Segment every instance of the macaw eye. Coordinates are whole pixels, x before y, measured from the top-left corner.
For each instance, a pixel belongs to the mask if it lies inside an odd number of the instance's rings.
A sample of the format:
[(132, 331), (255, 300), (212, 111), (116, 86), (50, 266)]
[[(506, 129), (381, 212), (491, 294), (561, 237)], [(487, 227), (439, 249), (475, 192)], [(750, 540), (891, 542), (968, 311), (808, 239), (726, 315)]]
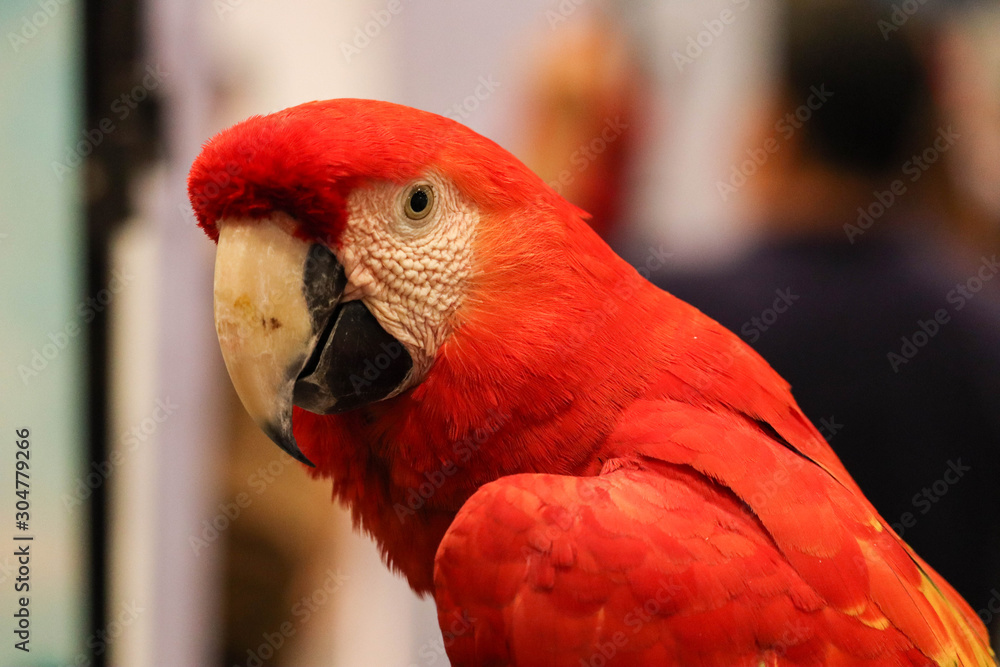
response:
[(430, 212), (434, 203), (434, 197), (432, 187), (428, 184), (419, 184), (413, 186), (407, 194), (404, 210), (406, 216), (412, 220), (420, 220), (426, 217)]

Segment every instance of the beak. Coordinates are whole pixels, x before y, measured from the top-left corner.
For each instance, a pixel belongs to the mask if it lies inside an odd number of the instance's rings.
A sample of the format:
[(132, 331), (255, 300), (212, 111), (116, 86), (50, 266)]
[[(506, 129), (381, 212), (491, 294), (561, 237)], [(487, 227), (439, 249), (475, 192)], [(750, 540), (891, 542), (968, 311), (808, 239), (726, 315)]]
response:
[(278, 446), (301, 463), (314, 465), (301, 451), (292, 432), (292, 404), (323, 414), (342, 412), (391, 395), (403, 389), (413, 362), (403, 346), (388, 334), (360, 301), (340, 302), (347, 281), (342, 267), (328, 247), (295, 238), (290, 219), (267, 218), (259, 220), (220, 221), (214, 287), (216, 328), (226, 366), (241, 401), (254, 421)]

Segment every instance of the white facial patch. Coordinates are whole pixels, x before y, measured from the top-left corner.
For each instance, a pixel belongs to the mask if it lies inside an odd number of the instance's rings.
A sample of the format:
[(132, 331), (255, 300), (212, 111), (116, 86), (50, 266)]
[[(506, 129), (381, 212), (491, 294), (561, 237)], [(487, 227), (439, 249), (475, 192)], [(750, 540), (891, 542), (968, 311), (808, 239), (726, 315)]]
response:
[[(403, 390), (421, 380), (429, 369), (439, 348), (450, 333), (449, 321), (460, 303), (471, 268), (472, 242), (479, 217), (478, 211), (446, 179), (430, 174), (403, 185), (386, 182), (363, 186), (352, 192), (347, 201), (348, 217), (338, 258), (344, 266), (349, 281), (342, 300), (361, 299), (383, 328), (406, 347), (413, 360), (413, 371)], [(415, 221), (406, 215), (405, 207), (412, 188), (418, 184), (428, 184), (433, 192), (430, 213)]]

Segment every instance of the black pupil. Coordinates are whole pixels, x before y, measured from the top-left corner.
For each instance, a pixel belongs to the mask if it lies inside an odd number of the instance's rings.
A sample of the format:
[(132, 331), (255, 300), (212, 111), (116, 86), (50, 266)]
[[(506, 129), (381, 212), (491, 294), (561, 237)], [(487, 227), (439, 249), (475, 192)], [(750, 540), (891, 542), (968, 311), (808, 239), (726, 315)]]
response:
[(411, 194), (410, 203), (411, 209), (416, 213), (420, 213), (424, 211), (428, 204), (428, 194), (422, 189), (418, 189)]

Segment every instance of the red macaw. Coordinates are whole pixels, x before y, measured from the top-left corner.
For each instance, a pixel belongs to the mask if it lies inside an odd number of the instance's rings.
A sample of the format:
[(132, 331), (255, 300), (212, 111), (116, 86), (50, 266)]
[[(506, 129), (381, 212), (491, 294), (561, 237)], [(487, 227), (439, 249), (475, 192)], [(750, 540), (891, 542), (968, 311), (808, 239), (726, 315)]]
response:
[(189, 191), (199, 224), (217, 244), (214, 317), (226, 366), (248, 412), (277, 445), (333, 482), (334, 497), (350, 506), (355, 523), (375, 538), (389, 567), (403, 574), (417, 593), (434, 595), (449, 657), (454, 665), (995, 665), (984, 626), (966, 602), (903, 542), (868, 502), (826, 442), (798, 408), (785, 382), (751, 349), (719, 324), (643, 279), (588, 228), (586, 213), (572, 206), (501, 147), (447, 118), (388, 103), (346, 99), (309, 103), (237, 124), (208, 141), (190, 172)]

